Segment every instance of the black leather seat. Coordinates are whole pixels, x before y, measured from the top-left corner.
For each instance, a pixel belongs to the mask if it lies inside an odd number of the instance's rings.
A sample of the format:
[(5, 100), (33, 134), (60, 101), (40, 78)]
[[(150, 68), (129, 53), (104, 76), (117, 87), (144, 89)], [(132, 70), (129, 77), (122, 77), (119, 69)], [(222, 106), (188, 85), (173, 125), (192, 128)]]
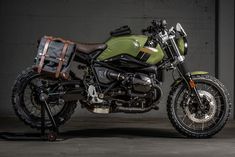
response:
[(87, 53), (88, 54), (93, 52), (97, 50), (103, 50), (107, 48), (107, 45), (102, 43), (77, 43), (76, 46), (76, 51), (79, 52)]

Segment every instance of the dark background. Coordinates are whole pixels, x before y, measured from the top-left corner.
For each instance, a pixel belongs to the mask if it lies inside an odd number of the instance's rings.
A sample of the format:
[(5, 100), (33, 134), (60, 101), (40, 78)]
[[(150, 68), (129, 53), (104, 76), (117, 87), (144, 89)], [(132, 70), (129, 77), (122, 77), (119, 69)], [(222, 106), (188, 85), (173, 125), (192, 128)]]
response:
[[(186, 57), (187, 62), (191, 70), (202, 70), (210, 72), (211, 75), (216, 75), (226, 86), (230, 92), (233, 99), (234, 93), (234, 0), (134, 0), (39, 0), (0, 0), (0, 86), (0, 116), (14, 116), (10, 100), (11, 90), (14, 80), (19, 72), (31, 65), (36, 54), (36, 40), (44, 35), (50, 35), (81, 42), (104, 42), (109, 36), (109, 31), (117, 27), (128, 24), (132, 29), (133, 33), (137, 34), (150, 23), (152, 19), (166, 19), (168, 23), (168, 27), (174, 26), (178, 21), (182, 24), (188, 34), (189, 46), (189, 51)], [(165, 81), (163, 88), (165, 96), (162, 100), (159, 112), (155, 111), (140, 115), (125, 115), (125, 116), (150, 117), (166, 117), (166, 97), (169, 91), (172, 80), (170, 73), (165, 73)], [(82, 110), (78, 107), (76, 116), (92, 116), (86, 110)], [(110, 116), (124, 116), (123, 114), (114, 114)]]

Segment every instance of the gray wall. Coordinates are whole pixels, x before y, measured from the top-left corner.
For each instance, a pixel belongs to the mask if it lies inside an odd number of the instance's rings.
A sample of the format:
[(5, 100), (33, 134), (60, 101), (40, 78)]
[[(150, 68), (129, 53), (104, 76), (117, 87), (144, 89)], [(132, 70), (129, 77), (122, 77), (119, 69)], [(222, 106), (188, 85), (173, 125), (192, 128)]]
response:
[[(219, 78), (225, 85), (228, 89), (231, 95), (233, 101), (232, 102), (233, 106), (234, 106), (234, 0), (229, 0), (225, 1), (221, 0), (219, 2), (219, 53)], [(234, 107), (233, 107), (232, 112), (234, 115)]]
[[(187, 57), (187, 62), (191, 70), (202, 70), (209, 71), (213, 76), (215, 71), (215, 44), (215, 0), (121, 0), (88, 0), (84, 1), (68, 0), (42, 0), (38, 1), (34, 0), (0, 0), (0, 13), (1, 27), (0, 31), (1, 63), (1, 76), (0, 80), (1, 84), (0, 93), (0, 116), (14, 116), (11, 105), (10, 100), (11, 87), (15, 78), (19, 72), (32, 64), (36, 49), (36, 40), (45, 34), (49, 35), (62, 37), (66, 39), (83, 42), (104, 42), (109, 36), (109, 31), (122, 25), (128, 24), (132, 29), (134, 33), (140, 33), (140, 30), (148, 25), (152, 19), (159, 19), (163, 18), (168, 21), (169, 27), (179, 22), (183, 25), (189, 36), (189, 54)], [(164, 97), (160, 106), (160, 111), (139, 115), (133, 115), (139, 117), (146, 116), (159, 117), (166, 117), (166, 111), (165, 107), (166, 101)], [(165, 95), (169, 93), (169, 86), (172, 81), (170, 73), (165, 73), (165, 79), (166, 81), (163, 87)], [(90, 116), (87, 111), (78, 109), (76, 116)], [(220, 69), (221, 75), (227, 65), (227, 62), (221, 62)], [(231, 78), (227, 79), (231, 74), (226, 73), (223, 78), (229, 86), (229, 83)], [(226, 53), (233, 54), (233, 49), (229, 48)], [(231, 92), (234, 87), (230, 87)], [(113, 116), (118, 116), (121, 114), (116, 114)], [(221, 27), (224, 27), (221, 21)], [(230, 60), (232, 65), (234, 61)]]

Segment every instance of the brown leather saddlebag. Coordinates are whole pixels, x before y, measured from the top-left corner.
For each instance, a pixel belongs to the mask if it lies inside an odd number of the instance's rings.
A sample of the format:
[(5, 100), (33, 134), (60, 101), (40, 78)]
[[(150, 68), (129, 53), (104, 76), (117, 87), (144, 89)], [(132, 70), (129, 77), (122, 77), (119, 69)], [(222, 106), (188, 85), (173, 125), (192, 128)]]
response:
[(69, 75), (69, 66), (75, 55), (76, 44), (70, 41), (59, 38), (55, 38), (50, 36), (45, 36), (41, 38), (38, 48), (38, 52), (37, 55), (35, 59), (35, 63), (34, 70), (35, 70), (39, 73), (48, 73), (55, 77), (56, 78), (61, 77), (65, 79), (67, 79)]

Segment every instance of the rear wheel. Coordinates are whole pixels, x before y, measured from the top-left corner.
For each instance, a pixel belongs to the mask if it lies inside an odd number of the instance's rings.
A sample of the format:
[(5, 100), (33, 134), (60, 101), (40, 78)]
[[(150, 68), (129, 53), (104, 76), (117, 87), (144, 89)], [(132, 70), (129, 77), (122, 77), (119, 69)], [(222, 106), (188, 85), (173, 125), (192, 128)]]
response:
[(172, 89), (168, 97), (167, 107), (168, 115), (170, 120), (173, 125), (180, 133), (189, 137), (200, 138), (205, 138), (210, 137), (219, 132), (224, 126), (229, 116), (231, 108), (231, 103), (228, 91), (220, 81), (213, 77), (208, 75), (196, 75), (191, 77), (195, 82), (201, 100), (203, 104), (199, 108), (195, 94), (188, 90), (187, 86), (182, 82), (172, 87)]
[[(49, 92), (58, 82), (58, 79), (54, 79), (45, 75), (39, 74), (35, 72), (30, 68), (28, 68), (28, 69), (22, 72), (17, 78), (14, 84), (12, 91), (12, 102), (14, 110), (16, 114), (25, 124), (29, 125), (33, 128), (35, 128), (40, 129), (41, 125), (41, 107), (37, 89), (34, 87), (39, 86), (42, 84), (47, 84), (47, 89), (45, 89)], [(72, 101), (73, 102), (66, 102), (62, 99), (58, 99), (48, 102), (50, 108), (53, 116), (57, 125), (58, 126), (63, 124), (70, 119), (71, 115), (73, 114), (76, 107), (76, 102)], [(47, 114), (45, 114), (45, 128), (51, 128), (52, 124)]]

